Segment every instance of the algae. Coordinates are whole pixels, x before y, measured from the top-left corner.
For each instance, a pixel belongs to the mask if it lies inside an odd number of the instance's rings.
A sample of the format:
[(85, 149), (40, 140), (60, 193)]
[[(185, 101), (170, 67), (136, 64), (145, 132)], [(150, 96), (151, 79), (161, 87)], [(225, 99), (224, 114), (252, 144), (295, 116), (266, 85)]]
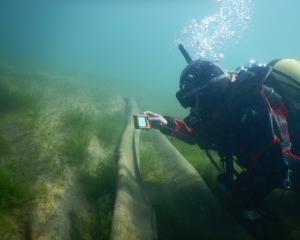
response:
[(75, 77), (69, 76), (61, 76), (45, 73), (30, 73), (22, 72), (14, 69), (10, 71), (1, 70), (0, 75), (0, 214), (0, 232), (3, 239), (49, 239), (53, 238), (66, 239), (108, 239), (109, 235), (114, 198), (116, 170), (115, 166), (116, 152), (116, 147), (126, 122), (123, 98), (109, 89), (104, 89), (101, 85), (89, 84)]

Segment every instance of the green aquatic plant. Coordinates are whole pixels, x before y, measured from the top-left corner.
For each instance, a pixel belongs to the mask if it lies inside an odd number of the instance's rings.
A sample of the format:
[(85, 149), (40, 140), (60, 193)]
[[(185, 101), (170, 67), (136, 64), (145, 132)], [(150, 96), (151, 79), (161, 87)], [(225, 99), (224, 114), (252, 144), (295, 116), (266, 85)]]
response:
[[(42, 74), (4, 73), (0, 72), (0, 200), (0, 234), (5, 233), (8, 239), (17, 239), (24, 236), (26, 228), (31, 229), (31, 221), (29, 216), (36, 218), (33, 222), (49, 221), (45, 217), (50, 211), (59, 209), (60, 199), (53, 197), (53, 189), (57, 190), (61, 199), (68, 199), (68, 192), (78, 192), (85, 196), (73, 196), (76, 201), (84, 211), (77, 214), (76, 209), (67, 216), (62, 212), (63, 217), (70, 220), (71, 239), (108, 239), (109, 235), (113, 208), (116, 183), (116, 153), (121, 134), (126, 123), (126, 115), (123, 104), (123, 100), (120, 96), (111, 94), (102, 88), (92, 87), (79, 81), (72, 82), (72, 79)], [(49, 214), (60, 222), (59, 216)], [(42, 230), (40, 226), (35, 226), (37, 231)], [(81, 199), (86, 199), (86, 203), (80, 203)], [(43, 203), (46, 198), (49, 202)], [(87, 216), (82, 212), (88, 212)]]
[(140, 143), (141, 141), (139, 152), (140, 150), (140, 173), (143, 180), (143, 181), (148, 182), (146, 181), (153, 182), (161, 182), (164, 178), (164, 174), (162, 170), (162, 163), (159, 159), (159, 155), (152, 143), (153, 140), (149, 134), (142, 132), (141, 134), (141, 138)]
[(111, 114), (106, 114), (108, 115), (100, 116), (96, 123), (95, 129), (95, 133), (96, 135), (104, 146), (107, 147), (116, 145), (119, 137), (121, 133), (122, 129), (124, 129), (126, 116), (125, 111), (120, 111), (122, 112), (118, 112)]
[(1, 78), (0, 79), (0, 113), (6, 113), (12, 111), (18, 111), (30, 108), (37, 100), (34, 96), (29, 94), (24, 91), (20, 91), (13, 89), (11, 89), (7, 83), (3, 82)]
[[(92, 239), (108, 239), (109, 237), (116, 184), (116, 178), (117, 169), (115, 159), (119, 140), (126, 122), (125, 114), (123, 111), (119, 112), (107, 113), (103, 111), (100, 113), (94, 111), (88, 107), (69, 107), (62, 115), (62, 129), (64, 137), (63, 143), (61, 147), (62, 153), (66, 158), (66, 166), (71, 166), (76, 171), (81, 188), (87, 199), (89, 206), (92, 210), (90, 213), (90, 221), (88, 224), (79, 216), (73, 213), (72, 218), (73, 224), (72, 228), (76, 228), (79, 236), (83, 239), (89, 239), (88, 236), (92, 236)], [(96, 152), (100, 151), (100, 155), (94, 159), (98, 166), (93, 170), (89, 167), (91, 155), (90, 144), (93, 138), (98, 143), (92, 146)]]
[(11, 150), (11, 144), (4, 138), (0, 135), (0, 157), (4, 155), (7, 155)]
[(31, 184), (32, 183), (12, 166), (8, 167), (0, 166), (0, 230), (1, 238), (6, 239), (20, 239), (23, 234), (26, 234), (26, 225), (28, 221), (30, 209), (31, 205), (36, 194)]
[(84, 111), (84, 110), (74, 108), (69, 110), (64, 113), (62, 118), (63, 120), (63, 130), (66, 134), (63, 144), (61, 148), (63, 153), (67, 159), (67, 164), (74, 166), (81, 166), (87, 160), (88, 156), (88, 146), (92, 136), (93, 125), (94, 121), (93, 119), (94, 117), (92, 113), (88, 109)]
[(91, 174), (87, 172), (82, 172), (79, 177), (80, 182), (82, 186), (83, 190), (92, 209), (91, 218), (91, 231), (92, 239), (109, 239), (111, 224), (112, 214), (114, 202), (114, 197), (116, 185), (117, 177), (117, 166), (115, 161), (113, 161), (111, 156), (109, 156), (100, 162), (98, 167), (95, 172)]
[(6, 211), (10, 211), (14, 209), (19, 208), (26, 207), (27, 203), (31, 201), (33, 196), (32, 189), (29, 185), (29, 182), (18, 174), (16, 174), (12, 169), (2, 168), (4, 167), (0, 168), (0, 212)]

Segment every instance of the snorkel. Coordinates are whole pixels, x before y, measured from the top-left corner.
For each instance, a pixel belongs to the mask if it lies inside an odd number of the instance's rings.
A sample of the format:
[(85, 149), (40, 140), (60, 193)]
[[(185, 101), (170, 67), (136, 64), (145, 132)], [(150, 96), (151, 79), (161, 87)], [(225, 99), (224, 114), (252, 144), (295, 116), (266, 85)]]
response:
[(188, 64), (192, 62), (192, 59), (182, 44), (179, 44), (178, 47), (180, 51), (184, 57), (186, 61)]
[[(202, 58), (196, 59), (198, 60), (193, 60), (182, 44), (178, 44), (178, 48), (188, 64), (182, 72), (180, 78), (180, 90), (176, 93), (176, 97), (179, 102), (184, 108), (195, 107), (196, 98), (199, 94), (204, 95), (211, 95), (213, 92), (224, 89), (228, 81), (224, 81), (224, 79), (229, 79), (226, 71), (214, 61), (208, 59)], [(207, 101), (201, 101), (204, 103)]]

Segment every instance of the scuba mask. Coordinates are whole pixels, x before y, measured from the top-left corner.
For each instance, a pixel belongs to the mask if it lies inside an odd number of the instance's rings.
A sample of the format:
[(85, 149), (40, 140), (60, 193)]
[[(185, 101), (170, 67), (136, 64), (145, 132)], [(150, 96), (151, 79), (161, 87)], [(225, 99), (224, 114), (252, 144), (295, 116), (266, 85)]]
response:
[(221, 75), (213, 78), (207, 83), (201, 86), (192, 87), (186, 87), (182, 88), (176, 93), (176, 97), (179, 102), (182, 106), (182, 107), (186, 108), (195, 106), (197, 95), (201, 100), (202, 104), (205, 104), (205, 98), (209, 98), (210, 95), (218, 94), (218, 90), (222, 90), (226, 87), (228, 82), (229, 82), (229, 79), (227, 74), (223, 74)]
[(180, 79), (180, 90), (176, 93), (176, 97), (180, 104), (185, 108), (194, 107), (196, 103), (196, 98), (200, 99), (201, 104), (205, 104), (209, 98), (214, 98), (219, 92), (219, 90), (223, 90), (229, 83), (229, 78), (227, 73), (222, 67), (211, 61), (206, 59), (200, 59), (193, 61), (187, 52), (180, 43), (179, 49), (189, 65), (182, 71)]
[(186, 108), (194, 106), (196, 102), (196, 94), (208, 87), (206, 86), (201, 86), (203, 87), (199, 87), (192, 89), (183, 89), (179, 90), (176, 94), (176, 97), (179, 102), (182, 106), (182, 107)]

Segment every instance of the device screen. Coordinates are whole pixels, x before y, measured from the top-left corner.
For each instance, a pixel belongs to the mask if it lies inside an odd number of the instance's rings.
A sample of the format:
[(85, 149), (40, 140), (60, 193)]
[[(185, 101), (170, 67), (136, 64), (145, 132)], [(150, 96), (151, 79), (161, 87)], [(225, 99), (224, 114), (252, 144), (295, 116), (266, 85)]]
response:
[(139, 116), (138, 119), (138, 124), (140, 128), (146, 128), (147, 126), (146, 117), (142, 116)]

